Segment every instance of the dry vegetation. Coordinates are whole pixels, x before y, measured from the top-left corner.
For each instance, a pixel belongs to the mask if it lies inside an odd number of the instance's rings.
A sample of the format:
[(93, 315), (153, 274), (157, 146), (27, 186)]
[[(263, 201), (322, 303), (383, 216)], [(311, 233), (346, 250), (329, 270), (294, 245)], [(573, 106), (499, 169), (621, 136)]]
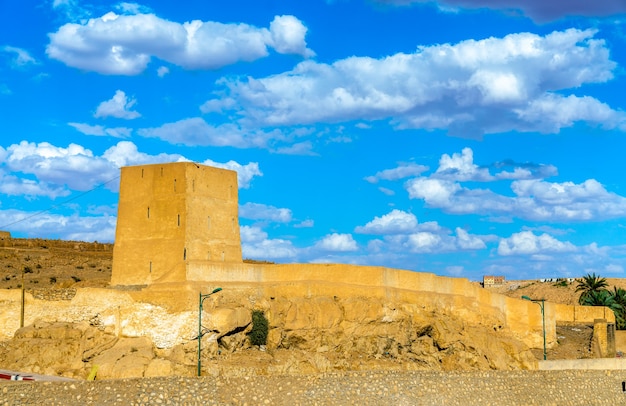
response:
[(0, 241), (0, 289), (20, 289), (23, 281), (26, 290), (41, 289), (53, 289), (75, 287), (105, 287), (109, 285), (111, 277), (113, 245), (109, 244), (33, 239), (6, 239)]

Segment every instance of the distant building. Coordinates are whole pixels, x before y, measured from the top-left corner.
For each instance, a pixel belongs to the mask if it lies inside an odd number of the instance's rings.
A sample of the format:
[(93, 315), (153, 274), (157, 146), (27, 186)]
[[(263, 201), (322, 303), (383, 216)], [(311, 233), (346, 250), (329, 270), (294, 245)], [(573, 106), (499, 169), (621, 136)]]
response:
[(505, 282), (505, 278), (506, 277), (502, 276), (485, 275), (484, 277), (483, 275), (483, 287), (487, 287), (494, 286), (503, 285)]

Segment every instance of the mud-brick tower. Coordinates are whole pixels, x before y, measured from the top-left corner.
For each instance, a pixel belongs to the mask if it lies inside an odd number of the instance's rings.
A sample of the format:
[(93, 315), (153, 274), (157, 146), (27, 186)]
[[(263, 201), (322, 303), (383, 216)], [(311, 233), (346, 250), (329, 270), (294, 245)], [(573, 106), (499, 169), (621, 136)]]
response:
[(121, 175), (116, 234), (113, 254), (112, 285), (144, 285), (156, 282), (178, 282), (187, 280), (186, 271), (189, 261), (206, 261), (214, 263), (242, 263), (242, 256), (238, 218), (238, 189), (236, 172), (187, 162), (122, 167)]

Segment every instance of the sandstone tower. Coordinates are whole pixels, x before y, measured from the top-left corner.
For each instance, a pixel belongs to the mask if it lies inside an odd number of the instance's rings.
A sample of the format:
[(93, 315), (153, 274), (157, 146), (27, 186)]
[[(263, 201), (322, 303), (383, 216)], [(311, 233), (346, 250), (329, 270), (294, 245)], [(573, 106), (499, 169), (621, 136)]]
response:
[(121, 175), (116, 233), (113, 256), (112, 285), (143, 285), (155, 282), (181, 282), (187, 280), (187, 269), (189, 262), (228, 263), (242, 263), (242, 257), (238, 218), (238, 189), (236, 172), (187, 162), (122, 167)]

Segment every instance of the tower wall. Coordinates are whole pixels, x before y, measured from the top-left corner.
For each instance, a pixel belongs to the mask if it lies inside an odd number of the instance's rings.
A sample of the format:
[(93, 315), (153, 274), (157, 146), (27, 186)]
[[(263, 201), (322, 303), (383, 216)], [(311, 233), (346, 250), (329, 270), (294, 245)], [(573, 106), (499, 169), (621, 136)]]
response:
[(122, 167), (116, 233), (113, 257), (112, 285), (141, 285), (157, 282), (186, 280), (186, 264), (189, 260), (227, 263), (242, 262), (238, 217), (238, 193), (236, 172), (187, 162)]

